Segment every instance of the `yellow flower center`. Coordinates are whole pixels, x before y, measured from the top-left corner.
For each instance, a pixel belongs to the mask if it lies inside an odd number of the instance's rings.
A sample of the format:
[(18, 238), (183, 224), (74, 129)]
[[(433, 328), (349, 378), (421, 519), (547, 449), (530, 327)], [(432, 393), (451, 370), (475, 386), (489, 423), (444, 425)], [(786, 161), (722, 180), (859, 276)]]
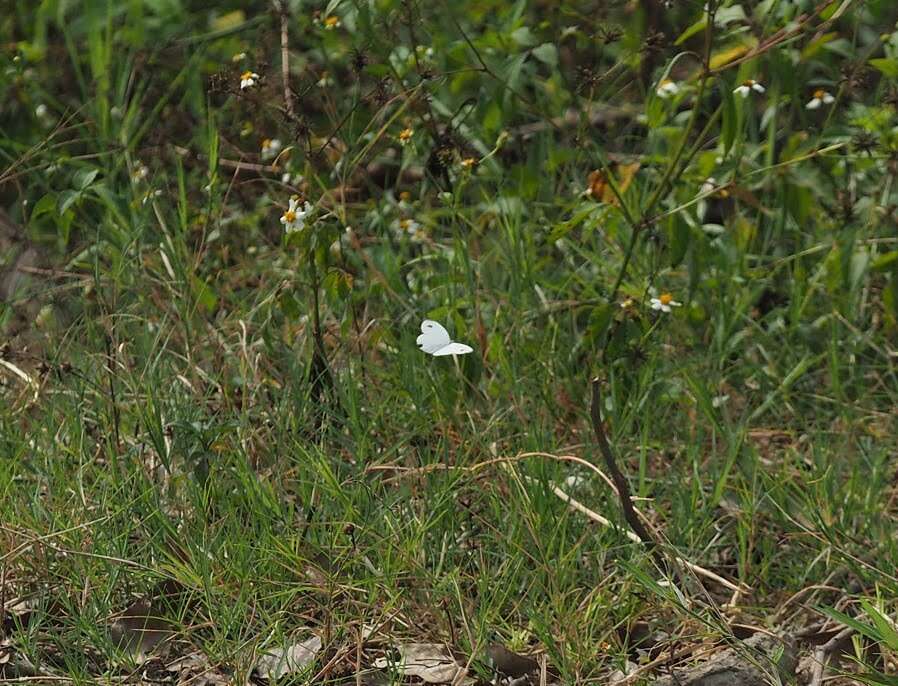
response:
[(407, 128), (400, 132), (399, 137), (400, 140), (405, 141), (409, 140), (413, 136), (413, 131), (411, 128)]
[(289, 210), (285, 212), (284, 217), (288, 223), (293, 223), (296, 219), (296, 213), (293, 211)]
[(755, 85), (756, 81), (752, 79), (749, 79), (744, 81), (742, 85), (746, 87), (750, 88)]
[(339, 18), (336, 16), (328, 16), (324, 21), (325, 26), (329, 28), (335, 28), (339, 23)]
[(262, 140), (261, 146), (262, 150), (266, 150), (270, 148), (272, 143), (271, 144), (271, 140), (266, 138)]
[(470, 168), (474, 166), (477, 162), (476, 158), (470, 157), (463, 160), (460, 164), (465, 168)]
[(253, 73), (250, 71), (246, 71), (241, 75), (241, 79), (244, 80), (251, 80), (253, 77)]
[(819, 89), (814, 92), (813, 97), (814, 99), (821, 100), (823, 99), (825, 95), (825, 91), (821, 89)]
[(411, 198), (411, 193), (408, 191), (402, 191), (399, 196), (401, 201), (403, 201), (408, 202)]
[(673, 300), (672, 294), (668, 293), (664, 293), (660, 295), (659, 300), (662, 305), (669, 305)]

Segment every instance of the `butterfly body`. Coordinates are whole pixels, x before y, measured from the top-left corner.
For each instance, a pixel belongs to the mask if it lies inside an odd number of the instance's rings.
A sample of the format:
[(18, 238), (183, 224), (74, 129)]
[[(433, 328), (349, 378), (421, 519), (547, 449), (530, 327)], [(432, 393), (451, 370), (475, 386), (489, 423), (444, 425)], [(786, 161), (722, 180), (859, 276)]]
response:
[(452, 341), (446, 329), (440, 324), (432, 320), (424, 320), (421, 325), (421, 333), (415, 341), (421, 350), (434, 356), (457, 355), (471, 353), (473, 348), (465, 344)]

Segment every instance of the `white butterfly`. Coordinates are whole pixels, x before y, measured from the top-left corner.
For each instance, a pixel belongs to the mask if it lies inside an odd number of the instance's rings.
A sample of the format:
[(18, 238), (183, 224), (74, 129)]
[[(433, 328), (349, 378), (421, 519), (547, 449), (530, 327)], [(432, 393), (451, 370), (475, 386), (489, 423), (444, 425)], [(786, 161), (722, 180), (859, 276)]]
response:
[(457, 355), (471, 353), (473, 348), (465, 344), (452, 341), (446, 329), (436, 321), (424, 320), (421, 325), (422, 334), (417, 337), (416, 342), (420, 349), (435, 356)]

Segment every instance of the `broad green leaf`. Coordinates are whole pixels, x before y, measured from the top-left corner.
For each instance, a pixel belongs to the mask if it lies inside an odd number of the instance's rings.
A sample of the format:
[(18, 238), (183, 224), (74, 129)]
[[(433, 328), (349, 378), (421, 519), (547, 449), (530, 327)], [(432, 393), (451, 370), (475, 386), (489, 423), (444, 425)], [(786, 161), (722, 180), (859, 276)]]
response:
[(898, 60), (891, 58), (875, 58), (869, 60), (869, 64), (881, 72), (881, 73), (890, 78), (898, 78)]
[(532, 54), (543, 63), (553, 68), (556, 68), (558, 64), (558, 54), (556, 46), (552, 43), (547, 42), (538, 46), (532, 50)]
[(99, 173), (99, 169), (95, 168), (81, 168), (74, 174), (73, 183), (76, 189), (80, 191), (85, 189), (90, 186)]

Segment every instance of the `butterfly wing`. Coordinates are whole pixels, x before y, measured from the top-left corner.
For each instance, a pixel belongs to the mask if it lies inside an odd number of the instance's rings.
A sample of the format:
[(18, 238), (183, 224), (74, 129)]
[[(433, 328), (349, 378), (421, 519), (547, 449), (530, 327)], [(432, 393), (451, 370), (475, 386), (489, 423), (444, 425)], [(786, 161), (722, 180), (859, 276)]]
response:
[(446, 329), (440, 323), (430, 320), (424, 320), (421, 325), (421, 334), (417, 337), (416, 342), (419, 348), (426, 353), (433, 354), (452, 343), (451, 339)]
[(450, 342), (449, 344), (432, 353), (435, 356), (458, 355), (465, 354), (473, 352), (473, 348), (465, 344), (454, 342)]

